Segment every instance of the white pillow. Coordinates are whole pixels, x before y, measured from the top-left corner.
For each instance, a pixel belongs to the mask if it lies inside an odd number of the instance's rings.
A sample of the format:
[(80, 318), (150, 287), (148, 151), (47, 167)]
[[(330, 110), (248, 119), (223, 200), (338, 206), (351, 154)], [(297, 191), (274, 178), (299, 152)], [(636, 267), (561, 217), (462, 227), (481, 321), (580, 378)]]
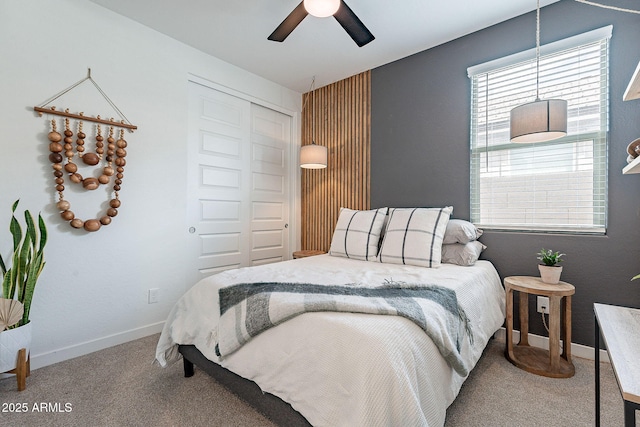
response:
[(447, 263), (465, 266), (471, 266), (477, 261), (481, 253), (487, 247), (478, 241), (472, 241), (465, 244), (456, 243), (452, 244), (442, 244), (442, 263)]
[(450, 219), (447, 225), (443, 241), (443, 244), (449, 244), (458, 243), (465, 244), (471, 241), (477, 240), (483, 233), (483, 231), (470, 222), (459, 219)]
[(441, 263), (442, 243), (446, 227), (453, 209), (452, 206), (441, 208), (393, 208), (389, 210), (389, 218), (384, 238), (379, 255), (380, 262), (387, 263), (413, 265), (428, 267), (438, 267)]
[(333, 235), (329, 253), (330, 255), (350, 258), (369, 261), (376, 261), (378, 253), (378, 245), (385, 218), (388, 208), (384, 207), (379, 209), (362, 211), (345, 208), (341, 208), (338, 220)]

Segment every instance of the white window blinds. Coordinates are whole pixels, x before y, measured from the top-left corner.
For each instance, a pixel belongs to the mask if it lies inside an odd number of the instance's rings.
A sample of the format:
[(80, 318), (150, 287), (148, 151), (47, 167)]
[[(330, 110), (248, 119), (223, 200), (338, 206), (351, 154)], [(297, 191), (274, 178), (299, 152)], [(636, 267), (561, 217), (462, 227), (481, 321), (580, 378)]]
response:
[(541, 99), (559, 98), (568, 101), (568, 133), (566, 137), (542, 143), (526, 144), (511, 143), (509, 139), (509, 115), (512, 108), (536, 99), (536, 68), (535, 49), (473, 67), (468, 70), (471, 83), (471, 219), (476, 225), (489, 229), (536, 231), (604, 233), (606, 228), (607, 200), (608, 64), (608, 46), (612, 27), (608, 27), (541, 47), (539, 90)]

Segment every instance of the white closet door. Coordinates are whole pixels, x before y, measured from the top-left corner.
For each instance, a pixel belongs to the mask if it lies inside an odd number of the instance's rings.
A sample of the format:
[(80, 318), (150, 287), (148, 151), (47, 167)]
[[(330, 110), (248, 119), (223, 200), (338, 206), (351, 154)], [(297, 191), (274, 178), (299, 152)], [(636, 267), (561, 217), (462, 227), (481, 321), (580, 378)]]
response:
[(188, 220), (191, 237), (188, 249), (195, 263), (194, 274), (189, 285), (206, 276), (229, 269), (284, 260), (288, 258), (289, 246), (288, 218), (289, 214), (288, 154), (291, 141), (291, 117), (253, 104), (246, 100), (194, 83), (189, 82), (188, 159)]
[(251, 110), (251, 232), (251, 264), (255, 265), (281, 261), (288, 258), (289, 248), (289, 182), (288, 178), (289, 168), (289, 149), (291, 141), (291, 117), (267, 108), (252, 103)]

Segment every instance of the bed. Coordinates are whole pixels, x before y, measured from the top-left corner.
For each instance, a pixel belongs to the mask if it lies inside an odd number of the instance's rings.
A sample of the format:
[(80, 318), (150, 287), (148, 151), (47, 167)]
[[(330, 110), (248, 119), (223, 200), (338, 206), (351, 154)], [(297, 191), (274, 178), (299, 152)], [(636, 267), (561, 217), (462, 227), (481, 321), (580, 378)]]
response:
[(294, 317), (254, 337), (237, 350), (222, 358), (216, 354), (219, 315), (218, 290), (231, 284), (256, 282), (313, 283), (375, 287), (391, 279), (397, 282), (430, 284), (436, 283), (454, 291), (473, 328), (473, 343), (462, 339), (460, 353), (469, 370), (475, 365), (488, 341), (504, 320), (504, 291), (495, 268), (489, 261), (478, 261), (472, 266), (442, 265), (437, 268), (379, 263), (326, 255), (322, 255), (277, 263), (228, 271), (203, 279), (184, 295), (171, 312), (157, 345), (156, 360), (162, 367), (177, 361), (182, 357), (177, 348), (189, 350), (190, 346), (207, 359), (246, 379), (253, 381), (264, 391), (282, 399), (314, 426), (403, 425), (439, 426), (444, 424), (446, 409), (454, 400), (466, 376), (456, 372), (443, 357), (435, 344), (418, 325), (404, 317), (355, 313), (309, 312)]

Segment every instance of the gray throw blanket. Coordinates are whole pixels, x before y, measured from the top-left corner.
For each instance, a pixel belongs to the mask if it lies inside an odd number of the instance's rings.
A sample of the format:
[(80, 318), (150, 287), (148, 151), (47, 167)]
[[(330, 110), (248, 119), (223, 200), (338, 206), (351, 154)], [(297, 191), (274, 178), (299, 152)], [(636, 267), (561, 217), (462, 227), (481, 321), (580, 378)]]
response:
[(323, 285), (303, 283), (260, 282), (238, 284), (219, 289), (220, 315), (216, 353), (221, 357), (231, 354), (256, 335), (293, 317), (303, 313), (321, 311), (395, 315), (404, 317), (414, 322), (433, 340), (445, 360), (463, 377), (469, 372), (460, 354), (461, 341), (464, 334), (473, 344), (473, 335), (468, 317), (459, 305), (454, 291), (437, 285), (416, 285), (390, 281), (386, 281), (382, 287), (366, 287), (343, 285)]

